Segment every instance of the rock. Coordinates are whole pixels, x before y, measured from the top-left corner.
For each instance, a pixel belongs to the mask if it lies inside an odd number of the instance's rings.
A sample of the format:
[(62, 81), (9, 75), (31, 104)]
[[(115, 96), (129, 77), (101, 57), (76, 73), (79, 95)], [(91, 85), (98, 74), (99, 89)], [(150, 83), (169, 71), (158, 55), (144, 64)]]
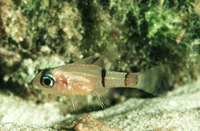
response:
[[(102, 126), (106, 125), (105, 129), (128, 130), (196, 130), (200, 128), (200, 100), (200, 80), (195, 82), (184, 86), (173, 91), (168, 93), (167, 96), (151, 98), (132, 98), (106, 109), (100, 111), (90, 112), (91, 117), (84, 117), (78, 122), (80, 116), (80, 114), (67, 114), (64, 116), (60, 113), (59, 109), (55, 103), (35, 104), (32, 101), (28, 102), (15, 96), (11, 96), (1, 95), (0, 100), (0, 111), (1, 125), (2, 129), (10, 129), (12, 126), (12, 129), (42, 129), (47, 130), (52, 129), (63, 129), (67, 125), (71, 125), (71, 127), (76, 129), (82, 130), (86, 129), (88, 122), (92, 124), (87, 128), (89, 129), (93, 125), (95, 129), (98, 124)], [(41, 128), (42, 125), (45, 128)], [(80, 124), (76, 124), (77, 122)], [(111, 128), (106, 127), (108, 126)]]

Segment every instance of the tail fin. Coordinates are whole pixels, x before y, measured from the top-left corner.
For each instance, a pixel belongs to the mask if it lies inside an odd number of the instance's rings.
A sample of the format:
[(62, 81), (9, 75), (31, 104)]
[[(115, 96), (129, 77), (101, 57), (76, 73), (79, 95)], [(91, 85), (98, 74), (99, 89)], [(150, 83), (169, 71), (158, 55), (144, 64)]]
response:
[(147, 92), (157, 96), (162, 94), (166, 92), (168, 89), (169, 91), (168, 76), (167, 70), (168, 72), (167, 66), (162, 66), (164, 67), (156, 67), (146, 71), (140, 74), (139, 73), (140, 78), (139, 81), (138, 88), (143, 90)]

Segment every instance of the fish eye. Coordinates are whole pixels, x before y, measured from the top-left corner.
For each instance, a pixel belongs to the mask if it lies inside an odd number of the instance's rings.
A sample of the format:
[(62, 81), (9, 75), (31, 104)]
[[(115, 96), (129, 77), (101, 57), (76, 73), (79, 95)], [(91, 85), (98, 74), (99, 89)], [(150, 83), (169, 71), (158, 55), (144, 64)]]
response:
[(41, 85), (47, 88), (50, 88), (54, 86), (55, 84), (55, 78), (50, 74), (44, 74), (46, 75), (42, 76), (40, 81)]

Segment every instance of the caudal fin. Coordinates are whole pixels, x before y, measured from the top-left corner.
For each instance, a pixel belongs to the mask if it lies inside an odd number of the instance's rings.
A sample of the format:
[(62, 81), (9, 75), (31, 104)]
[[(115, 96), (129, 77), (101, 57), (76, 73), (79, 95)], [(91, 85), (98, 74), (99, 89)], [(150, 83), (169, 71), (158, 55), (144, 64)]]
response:
[(168, 71), (169, 71), (167, 67), (168, 66), (164, 66), (160, 67), (156, 67), (146, 71), (140, 74), (139, 73), (140, 78), (139, 81), (138, 88), (143, 90), (147, 92), (157, 96), (167, 92), (169, 90), (168, 77)]

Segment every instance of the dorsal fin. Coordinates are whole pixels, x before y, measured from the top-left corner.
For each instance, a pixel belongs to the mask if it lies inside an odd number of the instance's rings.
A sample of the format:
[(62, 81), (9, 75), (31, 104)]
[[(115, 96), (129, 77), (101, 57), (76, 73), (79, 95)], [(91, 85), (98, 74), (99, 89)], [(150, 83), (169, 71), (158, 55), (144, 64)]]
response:
[(101, 67), (107, 70), (109, 70), (111, 66), (111, 63), (107, 57), (103, 56), (99, 57), (95, 56), (90, 56), (88, 57), (87, 57), (76, 62), (73, 63), (76, 64), (93, 64)]
[(97, 58), (96, 56), (91, 56), (87, 57), (76, 62), (73, 63), (77, 64), (93, 64)]
[(111, 66), (111, 63), (107, 57), (103, 56), (101, 56), (97, 61), (93, 63), (93, 64), (101, 67), (107, 70), (109, 70)]

